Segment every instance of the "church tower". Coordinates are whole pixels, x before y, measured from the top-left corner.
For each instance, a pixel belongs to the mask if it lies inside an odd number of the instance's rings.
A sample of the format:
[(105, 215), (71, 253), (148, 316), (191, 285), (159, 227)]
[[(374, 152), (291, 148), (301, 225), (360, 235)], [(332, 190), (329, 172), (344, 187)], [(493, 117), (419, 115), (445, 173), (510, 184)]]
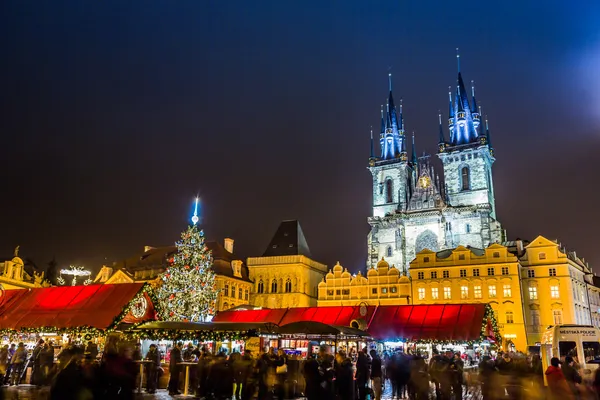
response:
[[(453, 99), (452, 90), (449, 91), (449, 112), (448, 123), (450, 140), (446, 142), (440, 117), (440, 134), (438, 150), (438, 155), (443, 165), (443, 171), (445, 186), (445, 197), (449, 206), (459, 208), (477, 210), (480, 215), (480, 222), (466, 223), (461, 227), (449, 227), (459, 231), (454, 233), (471, 235), (475, 232), (481, 233), (483, 247), (501, 240), (501, 226), (496, 220), (496, 216), (492, 170), (492, 166), (495, 161), (494, 153), (490, 141), (489, 128), (486, 120), (485, 128), (482, 122), (481, 109), (477, 105), (473, 83), (471, 89), (471, 100), (468, 96), (460, 69), (460, 57), (457, 53), (458, 67), (457, 87)], [(455, 238), (462, 244), (471, 242)]]
[[(402, 100), (398, 110), (393, 97), (391, 73), (389, 75), (389, 93), (386, 106), (381, 108), (381, 125), (379, 142), (382, 155), (378, 157), (374, 156), (373, 138), (371, 138), (371, 156), (369, 160), (369, 169), (372, 175), (373, 183), (373, 218), (384, 218), (406, 210), (414, 188), (413, 165), (408, 159), (402, 107)], [(379, 227), (374, 227), (369, 235), (369, 258), (368, 265), (376, 265), (382, 251), (381, 243), (391, 242), (383, 250), (391, 263), (398, 257), (398, 262), (402, 261), (401, 252), (402, 245), (399, 239), (401, 232), (391, 233), (391, 238), (384, 238), (378, 237)]]

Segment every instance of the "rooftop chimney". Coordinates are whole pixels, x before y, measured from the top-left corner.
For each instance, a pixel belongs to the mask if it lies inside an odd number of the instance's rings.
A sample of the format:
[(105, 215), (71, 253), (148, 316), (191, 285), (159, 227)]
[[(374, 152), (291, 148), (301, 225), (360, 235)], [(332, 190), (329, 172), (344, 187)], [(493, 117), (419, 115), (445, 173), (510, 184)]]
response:
[(234, 244), (234, 240), (230, 238), (225, 238), (224, 241), (224, 247), (229, 253), (233, 253)]

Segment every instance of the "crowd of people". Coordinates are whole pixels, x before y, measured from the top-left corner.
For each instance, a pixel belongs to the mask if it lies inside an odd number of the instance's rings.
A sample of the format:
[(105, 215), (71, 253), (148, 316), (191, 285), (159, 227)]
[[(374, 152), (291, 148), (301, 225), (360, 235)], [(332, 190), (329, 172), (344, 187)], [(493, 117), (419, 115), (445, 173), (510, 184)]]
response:
[(64, 400), (87, 398), (92, 399), (133, 399), (136, 387), (140, 382), (140, 364), (144, 369), (146, 393), (156, 393), (160, 377), (165, 373), (162, 366), (163, 359), (168, 359), (169, 378), (168, 385), (169, 394), (178, 395), (183, 389), (184, 364), (188, 366), (189, 378), (187, 392), (201, 399), (264, 400), (304, 397), (308, 400), (380, 400), (385, 389), (392, 399), (412, 399), (461, 400), (465, 398), (490, 400), (509, 399), (555, 399), (565, 400), (600, 399), (600, 368), (594, 375), (582, 370), (576, 358), (567, 356), (562, 362), (557, 358), (552, 358), (549, 367), (544, 371), (540, 357), (511, 352), (499, 353), (493, 358), (486, 355), (469, 360), (465, 367), (466, 355), (451, 350), (436, 352), (426, 359), (419, 354), (406, 353), (401, 349), (379, 353), (374, 349), (351, 350), (349, 354), (342, 350), (332, 354), (330, 346), (321, 346), (318, 353), (309, 355), (302, 363), (290, 360), (283, 350), (268, 349), (257, 354), (247, 350), (242, 354), (235, 351), (228, 355), (223, 351), (214, 354), (205, 347), (197, 347), (192, 344), (175, 343), (169, 354), (162, 354), (156, 344), (151, 344), (146, 354), (142, 354), (141, 345), (128, 342), (107, 343), (101, 355), (95, 343), (66, 345), (59, 353), (55, 362), (53, 343), (41, 340), (29, 352), (22, 343), (0, 348), (0, 383), (7, 385), (18, 385), (23, 379), (27, 366), (31, 367), (31, 383), (40, 386), (51, 385), (50, 398)]

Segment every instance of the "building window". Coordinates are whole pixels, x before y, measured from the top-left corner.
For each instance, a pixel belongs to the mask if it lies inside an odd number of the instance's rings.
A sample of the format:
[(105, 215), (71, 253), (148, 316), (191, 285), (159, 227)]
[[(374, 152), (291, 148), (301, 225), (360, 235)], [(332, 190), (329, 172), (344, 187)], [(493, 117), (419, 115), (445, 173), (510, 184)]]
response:
[(493, 258), (500, 258), (500, 253), (498, 252), (494, 252), (493, 254)]
[(388, 257), (392, 257), (393, 251), (391, 246), (388, 246), (386, 250), (386, 256)]
[(459, 254), (458, 259), (461, 260), (465, 260), (465, 255), (463, 254)]
[(343, 289), (342, 291), (342, 295), (348, 295), (350, 294), (350, 290), (348, 289)]
[(389, 178), (386, 182), (386, 203), (393, 203), (393, 181), (390, 179)]
[(529, 287), (529, 296), (530, 300), (537, 300), (538, 298), (537, 287)]
[(536, 328), (541, 325), (540, 311), (538, 310), (531, 310), (531, 324), (535, 327), (534, 330), (537, 331), (540, 329)]
[(438, 288), (432, 288), (431, 291), (431, 295), (433, 300), (438, 300), (439, 298), (439, 292)]
[(449, 287), (445, 287), (443, 288), (444, 294), (444, 299), (447, 300), (451, 299), (451, 288)]
[(262, 280), (261, 279), (258, 283), (257, 290), (258, 293), (260, 294), (264, 293), (264, 284)]
[(431, 279), (437, 279), (437, 273), (436, 271), (432, 271), (431, 274)]
[(474, 286), (474, 298), (477, 299), (481, 299), (482, 297), (482, 291), (481, 286)]
[(271, 293), (277, 293), (278, 288), (277, 286), (277, 282), (274, 278), (271, 285)]
[(535, 276), (535, 271), (533, 269), (529, 269), (527, 272), (528, 276), (528, 278), (534, 278)]
[(339, 296), (341, 295), (341, 290), (339, 289), (336, 290), (336, 295)]
[(512, 297), (512, 291), (511, 286), (510, 284), (506, 284), (504, 285), (503, 286), (503, 294), (505, 298), (509, 298)]
[(551, 297), (553, 299), (558, 299), (560, 296), (559, 291), (559, 287), (558, 285), (554, 285), (550, 287)]
[(328, 290), (327, 293), (328, 296), (332, 296), (334, 295), (334, 291), (332, 290)]
[(513, 324), (514, 322), (514, 316), (512, 311), (507, 311), (506, 314), (506, 323), (509, 324)]
[(227, 284), (225, 284), (224, 289), (224, 296), (229, 296), (229, 285)]
[(554, 268), (550, 268), (549, 271), (549, 276), (556, 276), (556, 269)]
[(562, 320), (562, 311), (560, 310), (553, 310), (553, 317), (554, 323), (555, 325), (559, 325), (563, 323)]
[(226, 301), (223, 305), (223, 309), (226, 310), (229, 308), (229, 305)]
[(420, 300), (424, 300), (425, 298), (425, 288), (418, 288), (418, 299)]
[(243, 298), (243, 290), (244, 289), (240, 288), (238, 290), (238, 298), (241, 299)]
[(292, 283), (290, 278), (289, 277), (286, 281), (285, 286), (285, 292), (288, 293), (292, 292)]
[(546, 258), (546, 254), (544, 253), (539, 253), (539, 257), (538, 255), (539, 260), (545, 260)]
[(231, 297), (234, 298), (236, 297), (236, 288), (234, 284), (231, 289)]
[(250, 290), (246, 289), (244, 295), (244, 299), (247, 301), (249, 301), (249, 291)]
[(470, 174), (469, 169), (467, 166), (463, 166), (461, 170), (461, 187), (462, 191), (466, 191), (470, 189)]
[(509, 275), (509, 267), (502, 267), (502, 275)]
[(461, 286), (461, 299), (468, 299), (468, 286)]
[(473, 268), (473, 275), (474, 277), (478, 277), (480, 276), (480, 272), (479, 268), (475, 268), (474, 270)]
[(487, 270), (488, 276), (494, 276), (495, 272), (494, 268), (493, 267), (489, 267)]
[(460, 277), (466, 277), (467, 275), (467, 270), (465, 269), (461, 269), (460, 272)]
[(383, 288), (381, 288), (381, 293), (383, 294), (387, 294), (387, 288), (385, 287)]
[(377, 288), (372, 288), (372, 294), (377, 294)]
[(491, 298), (496, 298), (497, 294), (496, 290), (496, 286), (494, 285), (489, 285), (488, 288), (488, 297)]
[(471, 226), (470, 224), (466, 224), (465, 227), (465, 232), (467, 233), (471, 233)]
[(397, 287), (393, 286), (390, 288), (391, 293), (397, 293)]
[(419, 280), (420, 279), (424, 279), (424, 272), (418, 272), (417, 276)]
[(430, 261), (429, 257), (424, 257), (424, 262), (427, 263)]
[(448, 270), (444, 270), (443, 273), (443, 278), (449, 278), (449, 272)]

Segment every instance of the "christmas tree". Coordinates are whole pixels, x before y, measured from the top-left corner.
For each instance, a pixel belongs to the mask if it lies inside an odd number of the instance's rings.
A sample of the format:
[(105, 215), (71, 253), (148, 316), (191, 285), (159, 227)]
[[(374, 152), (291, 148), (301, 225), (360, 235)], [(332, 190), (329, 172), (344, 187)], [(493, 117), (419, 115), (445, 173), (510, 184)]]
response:
[(212, 263), (211, 254), (206, 246), (203, 231), (198, 229), (197, 224), (198, 220), (197, 211), (198, 200), (196, 200), (196, 206), (193, 219), (193, 225), (189, 226), (186, 231), (182, 232), (180, 241), (176, 243), (177, 249), (166, 270), (160, 277), (162, 282), (157, 291), (157, 296), (161, 306), (161, 316), (163, 320), (172, 321), (189, 321), (193, 322), (206, 321), (207, 317), (215, 314), (218, 291), (216, 287), (215, 274), (211, 267)]

